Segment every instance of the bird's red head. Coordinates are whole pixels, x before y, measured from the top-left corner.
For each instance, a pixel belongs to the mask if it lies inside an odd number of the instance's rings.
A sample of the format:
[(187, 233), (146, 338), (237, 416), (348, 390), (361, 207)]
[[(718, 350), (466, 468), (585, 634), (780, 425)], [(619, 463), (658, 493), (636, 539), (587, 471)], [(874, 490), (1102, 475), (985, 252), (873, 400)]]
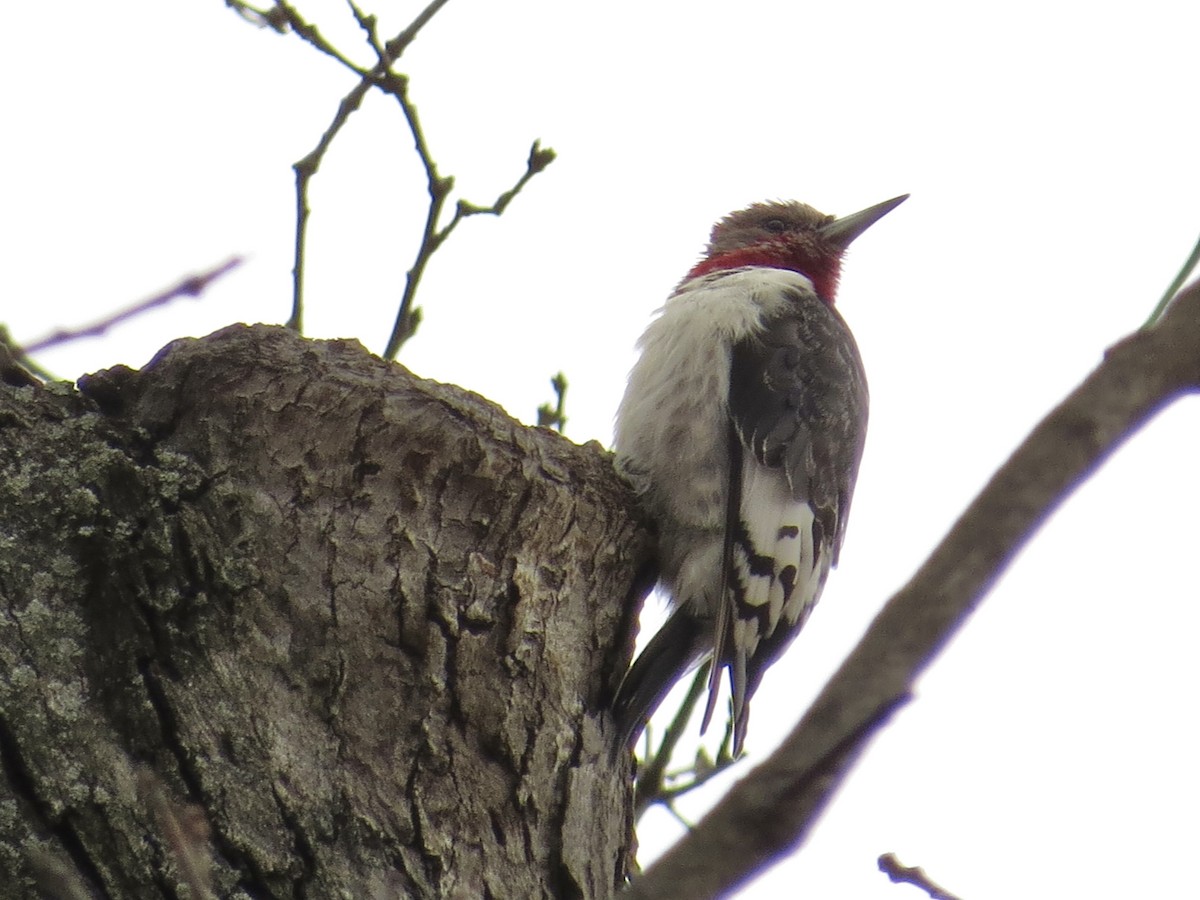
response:
[(704, 258), (689, 272), (684, 281), (716, 271), (752, 266), (788, 269), (804, 275), (812, 282), (817, 295), (830, 305), (834, 302), (842, 258), (848, 245), (872, 224), (907, 198), (907, 194), (839, 219), (798, 202), (769, 202), (756, 204), (726, 216), (714, 225)]

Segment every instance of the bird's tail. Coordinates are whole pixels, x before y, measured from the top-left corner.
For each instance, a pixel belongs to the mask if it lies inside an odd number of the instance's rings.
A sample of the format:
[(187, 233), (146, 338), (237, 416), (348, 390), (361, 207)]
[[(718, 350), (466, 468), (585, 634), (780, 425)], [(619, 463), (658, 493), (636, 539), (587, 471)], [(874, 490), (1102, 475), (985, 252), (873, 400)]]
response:
[(676, 610), (640, 654), (622, 681), (613, 704), (623, 747), (631, 744), (674, 684), (690, 669), (711, 651), (711, 635), (700, 621), (682, 610)]

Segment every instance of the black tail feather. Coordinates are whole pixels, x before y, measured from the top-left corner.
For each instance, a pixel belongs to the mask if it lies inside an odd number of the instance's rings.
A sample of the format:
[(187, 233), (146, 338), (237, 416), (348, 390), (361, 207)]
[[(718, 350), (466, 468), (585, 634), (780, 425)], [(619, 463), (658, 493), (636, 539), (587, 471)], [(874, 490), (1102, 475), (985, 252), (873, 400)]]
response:
[(622, 746), (629, 746), (636, 738), (649, 718), (676, 682), (705, 655), (711, 651), (711, 634), (692, 616), (677, 610), (654, 636), (626, 674), (618, 690), (613, 707), (619, 727)]

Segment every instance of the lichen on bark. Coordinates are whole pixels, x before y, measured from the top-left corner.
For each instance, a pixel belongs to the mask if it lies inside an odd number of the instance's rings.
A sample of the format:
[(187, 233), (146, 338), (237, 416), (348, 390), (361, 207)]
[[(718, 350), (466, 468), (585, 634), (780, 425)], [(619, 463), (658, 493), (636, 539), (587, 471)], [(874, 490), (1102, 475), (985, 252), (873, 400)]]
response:
[(475, 394), (420, 379), (346, 341), (309, 342), (279, 328), (234, 326), (204, 339), (174, 342), (141, 371), (113, 368), (70, 385), (0, 386), (0, 756), (7, 790), (0, 793), (0, 898), (28, 896), (40, 859), (50, 858), (101, 897), (177, 897), (187, 876), (143, 789), (149, 772), (181, 808), (193, 803), (205, 816), (213, 887), (218, 896), (604, 897), (624, 875), (632, 828), (627, 757), (610, 758), (611, 725), (604, 710), (612, 680), (628, 659), (628, 595), (649, 555), (649, 537), (604, 450), (521, 425)]

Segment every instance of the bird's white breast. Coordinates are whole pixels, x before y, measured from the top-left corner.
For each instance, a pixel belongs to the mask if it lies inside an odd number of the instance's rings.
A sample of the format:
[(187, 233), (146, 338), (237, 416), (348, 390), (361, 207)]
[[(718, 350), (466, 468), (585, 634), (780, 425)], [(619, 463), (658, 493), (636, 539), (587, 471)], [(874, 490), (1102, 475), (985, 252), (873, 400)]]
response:
[(634, 485), (659, 526), (663, 573), (666, 581), (709, 581), (714, 568), (719, 579), (721, 534), (725, 523), (728, 478), (729, 390), (732, 345), (762, 330), (764, 320), (786, 311), (790, 305), (789, 292), (813, 290), (810, 280), (790, 270), (756, 267), (713, 273), (684, 283), (669, 299), (639, 341), (641, 355), (633, 370), (616, 418), (615, 445), (618, 467)]

